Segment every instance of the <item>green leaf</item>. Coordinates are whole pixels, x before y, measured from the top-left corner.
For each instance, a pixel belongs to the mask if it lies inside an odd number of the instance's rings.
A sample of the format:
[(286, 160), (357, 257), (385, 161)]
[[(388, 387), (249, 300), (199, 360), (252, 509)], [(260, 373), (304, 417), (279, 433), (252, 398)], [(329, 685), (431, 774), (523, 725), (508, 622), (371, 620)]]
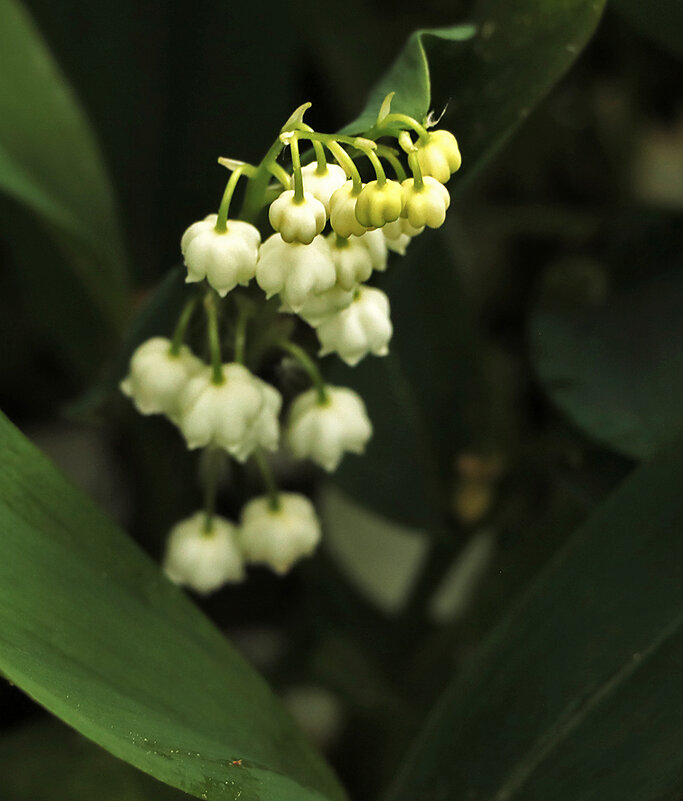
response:
[(347, 456), (335, 476), (335, 482), (353, 497), (380, 514), (410, 526), (431, 528), (438, 526), (449, 506), (454, 456), (471, 435), (473, 392), (477, 384), (476, 341), (466, 294), (455, 266), (446, 228), (420, 236), (412, 243), (406, 256), (392, 264), (379, 285), (389, 295), (395, 328), (388, 357), (367, 356), (358, 366), (347, 368), (335, 356), (330, 360), (328, 369), (332, 382), (354, 387), (363, 397), (373, 424), (373, 436), (362, 459)]
[(315, 801), (343, 799), (345, 795), (333, 775), (262, 681), (186, 597), (92, 502), (71, 486), (37, 450), (2, 416), (0, 420), (0, 528), (0, 671), (38, 702), (107, 750), (160, 780), (209, 801), (241, 798), (246, 801)]
[(180, 801), (190, 799), (187, 795), (160, 783), (124, 762), (114, 758), (106, 752), (54, 720), (26, 726), (0, 740), (0, 785), (3, 789), (3, 801), (91, 801), (96, 798), (100, 801)]
[[(442, 126), (452, 129), (458, 138), (463, 156), (463, 167), (453, 183), (453, 191), (460, 191), (465, 184), (502, 145), (564, 74), (590, 39), (603, 11), (604, 0), (495, 0), (479, 4), (473, 20), (476, 36), (471, 25), (418, 31), (411, 36), (394, 64), (371, 92), (366, 106), (359, 117), (345, 128), (346, 132), (359, 133), (373, 125), (384, 96), (391, 91), (397, 91), (391, 110), (410, 114), (421, 120), (432, 107), (438, 112), (447, 104), (447, 114)], [(429, 47), (429, 65), (424, 47)]]
[(683, 4), (678, 0), (650, 0), (646, 3), (636, 0), (614, 0), (613, 6), (622, 13), (637, 30), (668, 50), (674, 55), (683, 56)]
[(386, 95), (393, 92), (394, 96), (391, 103), (391, 111), (407, 114), (419, 120), (423, 119), (429, 110), (431, 99), (430, 73), (425, 44), (434, 38), (447, 42), (456, 43), (466, 42), (475, 35), (476, 30), (473, 25), (465, 24), (449, 27), (417, 30), (409, 37), (408, 41), (394, 63), (373, 88), (362, 112), (355, 120), (342, 130), (346, 133), (360, 133), (374, 126)]
[(627, 456), (638, 459), (651, 457), (683, 432), (683, 320), (680, 313), (680, 301), (683, 291), (683, 274), (679, 271), (641, 282), (617, 294), (599, 307), (580, 311), (537, 311), (531, 325), (533, 355), (538, 374), (554, 402), (588, 435)]
[(680, 660), (683, 653), (683, 582), (679, 579), (683, 553), (683, 499), (680, 488), (683, 477), (683, 456), (680, 449), (638, 469), (604, 502), (558, 554), (446, 690), (400, 772), (388, 797), (392, 801), (462, 798), (491, 801), (594, 801), (674, 801), (679, 798), (683, 771), (683, 725), (675, 701), (683, 690)]
[(103, 313), (114, 322), (120, 320), (126, 288), (125, 259), (115, 214), (112, 192), (93, 133), (76, 99), (22, 5), (14, 0), (0, 0), (0, 189), (41, 216), (56, 234), (56, 244), (65, 254)]

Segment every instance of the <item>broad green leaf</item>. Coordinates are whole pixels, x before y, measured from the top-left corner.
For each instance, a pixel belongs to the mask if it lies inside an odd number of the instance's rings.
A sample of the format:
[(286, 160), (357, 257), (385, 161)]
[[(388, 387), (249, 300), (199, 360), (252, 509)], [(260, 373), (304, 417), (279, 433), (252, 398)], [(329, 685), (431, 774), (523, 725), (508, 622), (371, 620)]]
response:
[(362, 459), (347, 456), (334, 480), (354, 498), (383, 515), (410, 526), (432, 529), (440, 524), (449, 507), (454, 456), (472, 434), (472, 409), (477, 382), (476, 341), (466, 295), (449, 248), (448, 233), (443, 230), (422, 235), (412, 243), (407, 255), (393, 263), (379, 284), (390, 298), (394, 332), (388, 357), (368, 356), (354, 368), (347, 368), (334, 356), (327, 363), (332, 382), (354, 387), (365, 400), (373, 426), (373, 436)]
[[(423, 118), (432, 107), (438, 113), (447, 104), (447, 113), (442, 125), (453, 130), (458, 138), (463, 156), (463, 169), (453, 182), (454, 191), (459, 191), (470, 177), (494, 154), (568, 69), (591, 37), (603, 11), (604, 0), (494, 0), (478, 4), (473, 20), (476, 36), (472, 37), (472, 25), (419, 31), (413, 34), (394, 64), (371, 92), (366, 106), (357, 120), (346, 127), (345, 131), (358, 133), (372, 126), (384, 96), (391, 91), (397, 91), (391, 109)], [(425, 47), (430, 51), (428, 64)]]
[(126, 763), (116, 759), (103, 750), (56, 721), (24, 725), (20, 730), (0, 738), (0, 783), (3, 801), (89, 801), (96, 798), (100, 801), (187, 801), (190, 796), (160, 783)]
[(63, 253), (56, 248), (53, 236), (41, 225), (36, 222), (35, 215), (25, 207), (21, 207), (3, 197), (0, 201), (0, 240), (7, 257), (7, 277), (12, 283), (12, 303), (22, 307), (21, 324), (17, 334), (22, 338), (37, 344), (41, 351), (49, 354), (77, 376), (91, 380), (96, 375), (112, 344), (113, 334), (111, 324), (92, 301), (85, 285), (71, 268)]
[(336, 801), (345, 795), (331, 772), (262, 681), (206, 619), (139, 549), (87, 498), (70, 484), (5, 418), (0, 418), (0, 529), (0, 671), (42, 705), (110, 752), (166, 783), (209, 801), (241, 798), (247, 801)]
[(679, 57), (683, 55), (683, 4), (678, 0), (650, 0), (646, 3), (635, 0), (614, 0), (613, 6), (625, 16), (637, 30)]
[(632, 458), (650, 458), (683, 432), (683, 320), (680, 313), (683, 290), (683, 273), (673, 272), (637, 284), (615, 295), (601, 306), (577, 312), (537, 311), (531, 323), (532, 347), (537, 371), (546, 389), (556, 404), (591, 437)]
[(391, 801), (464, 798), (474, 801), (595, 801), (677, 801), (683, 769), (683, 725), (676, 700), (683, 690), (680, 660), (683, 649), (683, 582), (679, 571), (683, 560), (683, 456), (679, 450), (639, 468), (602, 504), (546, 568), (443, 694), (387, 796)]
[(431, 89), (430, 72), (425, 45), (436, 39), (451, 43), (460, 43), (468, 41), (475, 35), (476, 29), (471, 23), (449, 27), (417, 30), (410, 37), (394, 63), (375, 85), (361, 114), (351, 123), (344, 128), (344, 132), (359, 133), (373, 127), (385, 97), (391, 92), (395, 93), (391, 103), (391, 111), (408, 114), (419, 120), (423, 119), (429, 110), (431, 99)]
[(126, 284), (124, 254), (116, 219), (112, 192), (93, 133), (76, 99), (22, 5), (14, 0), (0, 0), (0, 189), (41, 216), (56, 235), (56, 244), (67, 256), (103, 313), (114, 322), (121, 318)]

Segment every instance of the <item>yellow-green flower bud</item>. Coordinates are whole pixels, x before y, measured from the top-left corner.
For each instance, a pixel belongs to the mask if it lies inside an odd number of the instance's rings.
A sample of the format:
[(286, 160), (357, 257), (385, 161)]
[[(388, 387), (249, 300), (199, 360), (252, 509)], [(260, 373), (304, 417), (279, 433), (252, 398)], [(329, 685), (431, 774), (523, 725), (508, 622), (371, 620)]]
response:
[(432, 176), (441, 183), (446, 183), (450, 178), (452, 173), (456, 172), (461, 167), (461, 156), (456, 138), (451, 132), (443, 129), (430, 132), (427, 142), (418, 139), (416, 154), (423, 176)]
[(425, 225), (434, 228), (440, 227), (444, 222), (447, 210), (450, 204), (450, 197), (447, 189), (436, 179), (428, 176), (423, 178), (423, 185), (417, 189), (413, 178), (406, 179), (402, 184), (405, 192), (406, 203), (402, 214), (414, 228), (420, 228)]
[(355, 212), (358, 196), (354, 191), (353, 182), (349, 180), (332, 194), (330, 201), (330, 223), (332, 228), (340, 237), (362, 236), (368, 229), (358, 221)]
[(358, 197), (355, 212), (357, 220), (363, 225), (369, 228), (380, 228), (386, 223), (394, 221), (400, 217), (405, 201), (403, 189), (399, 183), (388, 179), (382, 184), (375, 180), (366, 184)]

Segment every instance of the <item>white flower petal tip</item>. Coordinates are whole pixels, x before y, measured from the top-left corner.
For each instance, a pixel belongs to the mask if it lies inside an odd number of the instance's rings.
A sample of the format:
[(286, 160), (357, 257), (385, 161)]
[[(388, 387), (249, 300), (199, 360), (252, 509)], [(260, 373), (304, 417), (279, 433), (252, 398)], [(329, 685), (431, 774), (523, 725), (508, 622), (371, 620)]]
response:
[(330, 200), (335, 191), (346, 183), (347, 177), (344, 171), (340, 166), (333, 164), (327, 164), (325, 170), (319, 171), (317, 162), (314, 162), (302, 168), (302, 173), (304, 186), (304, 190), (312, 195), (322, 203), (328, 216), (330, 212)]
[(355, 290), (354, 299), (349, 307), (325, 318), (316, 329), (321, 346), (320, 356), (335, 353), (350, 366), (354, 366), (369, 353), (379, 356), (386, 355), (393, 330), (390, 318), (390, 307), (386, 294), (379, 290), (362, 285)]
[(181, 240), (181, 249), (188, 272), (186, 281), (190, 283), (206, 279), (222, 298), (237, 285), (246, 285), (254, 277), (260, 240), (258, 229), (246, 222), (228, 219), (226, 232), (216, 232), (217, 215), (209, 215), (202, 221), (192, 224), (186, 231)]
[(242, 463), (259, 447), (272, 451), (277, 449), (279, 441), (279, 426), (278, 417), (282, 402), (281, 394), (273, 387), (255, 376), (241, 364), (232, 363), (223, 365), (224, 382), (216, 385), (212, 379), (212, 371), (208, 367), (189, 381), (181, 397), (177, 423), (190, 449), (209, 446), (221, 447)]
[(408, 220), (402, 217), (395, 221), (387, 224), (380, 230), (384, 237), (386, 246), (390, 251), (398, 253), (400, 255), (405, 255), (408, 246), (413, 238), (421, 233), (425, 227), (417, 228), (411, 226)]
[(226, 519), (214, 515), (208, 527), (205, 513), (201, 511), (175, 525), (169, 533), (163, 564), (164, 572), (174, 583), (188, 587), (202, 594), (207, 594), (218, 589), (226, 583), (242, 581), (245, 575), (244, 561), (238, 542), (237, 528)]
[(285, 242), (290, 243), (310, 244), (313, 240), (324, 228), (327, 218), (325, 207), (314, 195), (308, 192), (304, 192), (303, 201), (296, 202), (294, 190), (286, 190), (272, 202), (269, 211), (269, 219), (274, 230), (280, 234)]
[(332, 259), (334, 263), (336, 272), (336, 284), (344, 290), (349, 291), (369, 278), (373, 270), (385, 270), (387, 263), (387, 248), (381, 231), (369, 231), (357, 237), (344, 238), (333, 232), (328, 238)]
[[(331, 315), (347, 307), (353, 302), (354, 294), (353, 290), (346, 290), (336, 285), (320, 294), (309, 296), (305, 302), (296, 313), (312, 327), (316, 327), (325, 319)], [(286, 307), (290, 312), (295, 310)]]
[(128, 375), (119, 385), (121, 391), (131, 399), (141, 414), (164, 414), (175, 421), (179, 410), (180, 397), (190, 379), (206, 367), (204, 363), (194, 355), (187, 346), (181, 346), (177, 354), (173, 354), (171, 340), (161, 337), (155, 337), (142, 343), (134, 352), (131, 358)]
[(372, 426), (362, 399), (351, 389), (326, 385), (327, 402), (322, 403), (316, 390), (312, 389), (297, 397), (291, 407), (287, 429), (287, 444), (292, 454), (298, 458), (309, 458), (329, 472), (336, 470), (345, 452), (362, 454), (372, 434)]
[(269, 298), (279, 293), (284, 303), (295, 312), (300, 310), (309, 298), (332, 288), (336, 280), (336, 273), (329, 246), (325, 238), (317, 235), (308, 245), (285, 242), (280, 234), (274, 234), (261, 245), (256, 270), (256, 281)]
[(279, 493), (277, 509), (272, 507), (269, 497), (260, 497), (252, 500), (242, 509), (240, 532), (241, 549), (249, 563), (269, 565), (276, 573), (283, 575), (300, 559), (313, 553), (320, 540), (321, 530), (319, 519), (311, 502), (304, 496), (297, 493)]

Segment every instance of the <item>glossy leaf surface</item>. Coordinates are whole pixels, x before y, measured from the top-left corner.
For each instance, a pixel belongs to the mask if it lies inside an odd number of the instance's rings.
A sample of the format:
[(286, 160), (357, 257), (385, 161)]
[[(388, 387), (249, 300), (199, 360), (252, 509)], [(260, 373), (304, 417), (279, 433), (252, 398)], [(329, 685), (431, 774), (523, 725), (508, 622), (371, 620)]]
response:
[(331, 772), (264, 683), (205, 618), (121, 530), (112, 524), (88, 498), (71, 486), (45, 458), (3, 417), (0, 421), (0, 528), (0, 670), (39, 703), (118, 757), (161, 780), (207, 800), (240, 798), (247, 801), (344, 799), (344, 794)]
[(93, 132), (73, 93), (23, 6), (14, 0), (0, 0), (0, 189), (39, 215), (58, 235), (56, 242), (86, 286), (101, 312), (113, 321), (120, 320), (126, 287), (125, 257), (117, 224), (112, 191)]
[(679, 488), (683, 477), (683, 458), (679, 450), (638, 469), (604, 502), (557, 555), (442, 696), (403, 767), (388, 798), (392, 801), (457, 798), (492, 801), (555, 799), (573, 801), (632, 799), (636, 801), (675, 801), (680, 794), (683, 765), (683, 745), (679, 714), (671, 708), (683, 687), (679, 663), (683, 649), (683, 585), (680, 567), (683, 562), (683, 502)]
[(638, 459), (650, 458), (683, 432), (683, 319), (680, 314), (683, 278), (678, 271), (666, 274), (637, 284), (617, 294), (598, 307), (576, 312), (538, 311), (531, 324), (532, 346), (538, 374), (555, 403), (588, 435), (627, 456)]

